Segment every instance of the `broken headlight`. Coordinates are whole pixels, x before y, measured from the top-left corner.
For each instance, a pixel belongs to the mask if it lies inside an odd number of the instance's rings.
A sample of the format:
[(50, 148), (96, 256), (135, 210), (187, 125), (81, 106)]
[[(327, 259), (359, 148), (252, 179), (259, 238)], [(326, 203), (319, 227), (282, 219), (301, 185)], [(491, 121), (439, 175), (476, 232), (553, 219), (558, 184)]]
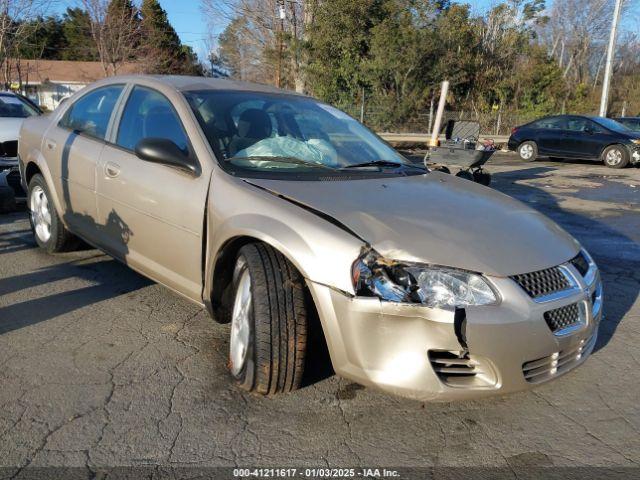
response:
[(458, 269), (436, 266), (405, 264), (385, 259), (372, 251), (368, 251), (355, 261), (352, 268), (352, 277), (356, 295), (360, 296), (377, 297), (386, 301), (402, 303), (417, 303), (433, 308), (453, 309), (460, 307), (497, 304), (498, 296), (486, 280), (479, 274)]

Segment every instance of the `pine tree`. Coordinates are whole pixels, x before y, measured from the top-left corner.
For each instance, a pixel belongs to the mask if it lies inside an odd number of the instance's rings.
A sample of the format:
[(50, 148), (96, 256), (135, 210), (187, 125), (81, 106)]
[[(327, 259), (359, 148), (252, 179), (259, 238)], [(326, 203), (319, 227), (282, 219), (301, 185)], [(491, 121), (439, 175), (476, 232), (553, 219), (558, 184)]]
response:
[(201, 74), (201, 69), (197, 62), (197, 58), (191, 48), (182, 44), (178, 35), (168, 19), (166, 11), (162, 8), (158, 0), (143, 0), (140, 11), (142, 19), (141, 24), (142, 42), (141, 46), (147, 63), (146, 70), (150, 73), (175, 74)]
[(99, 61), (99, 55), (91, 35), (91, 20), (87, 12), (79, 8), (67, 8), (66, 12), (63, 14), (62, 27), (66, 43), (66, 48), (62, 54), (62, 60), (91, 61)]

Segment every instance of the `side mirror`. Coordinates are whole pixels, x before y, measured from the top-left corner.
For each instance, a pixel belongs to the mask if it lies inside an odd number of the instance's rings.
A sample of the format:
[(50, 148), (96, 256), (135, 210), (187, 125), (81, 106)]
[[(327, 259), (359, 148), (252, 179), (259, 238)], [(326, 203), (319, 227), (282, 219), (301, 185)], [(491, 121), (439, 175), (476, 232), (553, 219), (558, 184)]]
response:
[(193, 159), (176, 145), (173, 141), (162, 138), (149, 137), (141, 140), (136, 145), (134, 150), (137, 157), (143, 160), (151, 162), (170, 166), (185, 170), (194, 174), (198, 173), (197, 166)]

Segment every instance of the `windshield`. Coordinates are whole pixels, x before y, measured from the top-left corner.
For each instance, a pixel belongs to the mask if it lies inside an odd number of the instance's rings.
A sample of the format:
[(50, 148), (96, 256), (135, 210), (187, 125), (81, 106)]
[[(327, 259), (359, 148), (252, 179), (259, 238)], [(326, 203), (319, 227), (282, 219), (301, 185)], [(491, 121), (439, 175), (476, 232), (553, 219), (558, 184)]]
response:
[(32, 116), (38, 115), (39, 113), (36, 108), (35, 108), (27, 102), (18, 96), (14, 95), (0, 94), (0, 117), (11, 118), (26, 118)]
[(599, 117), (592, 119), (597, 123), (601, 125), (610, 130), (621, 133), (629, 133), (630, 129), (618, 122), (612, 119), (603, 117)]
[(306, 97), (290, 95), (249, 92), (207, 91), (185, 92), (187, 98), (216, 154), (223, 159), (226, 166), (236, 170), (289, 173), (316, 171), (354, 172), (400, 168), (418, 169), (418, 173), (425, 173), (414, 166), (367, 128), (340, 110)]

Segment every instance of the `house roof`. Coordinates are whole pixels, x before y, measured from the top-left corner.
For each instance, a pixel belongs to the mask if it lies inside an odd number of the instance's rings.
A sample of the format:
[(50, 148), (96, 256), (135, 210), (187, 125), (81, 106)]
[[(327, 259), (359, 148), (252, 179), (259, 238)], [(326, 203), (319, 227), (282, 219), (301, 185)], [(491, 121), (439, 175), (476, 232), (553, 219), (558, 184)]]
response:
[[(93, 82), (106, 76), (101, 62), (79, 61), (62, 61), (50, 60), (10, 59), (9, 63), (10, 77), (12, 82), (17, 82), (22, 81), (23, 84), (35, 84), (48, 82), (57, 83), (72, 83), (87, 84)], [(120, 74), (130, 74), (139, 73), (143, 70), (140, 65), (133, 63), (126, 63), (121, 65), (117, 72)]]

